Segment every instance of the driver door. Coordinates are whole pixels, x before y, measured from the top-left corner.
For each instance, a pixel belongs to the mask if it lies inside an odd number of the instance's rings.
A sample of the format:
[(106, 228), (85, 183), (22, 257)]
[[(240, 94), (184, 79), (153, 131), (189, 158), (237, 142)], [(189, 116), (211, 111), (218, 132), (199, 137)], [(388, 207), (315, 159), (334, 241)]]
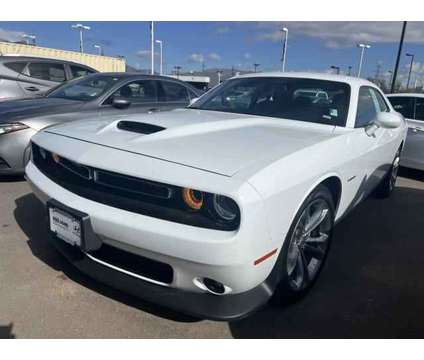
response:
[(352, 149), (355, 153), (356, 162), (353, 166), (356, 175), (360, 178), (356, 180), (358, 185), (356, 197), (358, 202), (362, 199), (370, 194), (384, 177), (392, 164), (396, 143), (393, 141), (396, 137), (395, 129), (386, 129), (379, 127), (371, 127), (379, 112), (385, 112), (390, 110), (383, 97), (379, 91), (372, 87), (362, 86), (359, 92), (354, 138), (352, 142)]
[[(134, 113), (141, 113), (158, 111), (158, 106), (157, 85), (155, 80), (136, 80), (124, 84), (111, 95), (103, 104), (100, 109), (101, 115), (106, 114), (123, 113), (127, 114)], [(114, 98), (124, 99), (130, 102), (129, 107), (124, 109), (117, 109), (112, 104)]]

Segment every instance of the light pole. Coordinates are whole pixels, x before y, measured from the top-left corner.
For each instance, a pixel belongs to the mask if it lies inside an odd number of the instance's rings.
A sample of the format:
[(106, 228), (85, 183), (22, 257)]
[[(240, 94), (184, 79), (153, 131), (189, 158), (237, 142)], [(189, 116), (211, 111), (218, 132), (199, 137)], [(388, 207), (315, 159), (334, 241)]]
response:
[(340, 74), (340, 67), (332, 65), (330, 68), (336, 71), (336, 74)]
[(156, 40), (156, 44), (157, 42), (160, 46), (160, 75), (163, 75), (163, 41), (159, 40)]
[(406, 53), (407, 58), (408, 57), (411, 57), (411, 61), (409, 71), (407, 83), (406, 89), (408, 90), (409, 88), (410, 79), (413, 66), (414, 58), (415, 55), (411, 53)]
[(98, 49), (98, 54), (102, 56), (103, 56), (104, 52), (103, 51), (103, 47), (100, 45), (96, 44), (94, 45), (93, 46), (93, 47)]
[(368, 44), (363, 44), (361, 43), (356, 45), (360, 48), (361, 48), (361, 53), (359, 65), (357, 77), (359, 78), (361, 74), (363, 60), (364, 54), (365, 49), (369, 49), (371, 46)]
[(220, 70), (217, 71), (218, 77), (218, 84), (222, 83), (221, 82), (221, 79), (222, 71)]
[(175, 66), (174, 67), (176, 76), (177, 76), (178, 79), (179, 77), (180, 71), (182, 67), (177, 65)]
[(151, 74), (154, 75), (154, 23), (152, 20), (150, 23), (150, 32), (151, 50)]
[(407, 21), (404, 21), (402, 27), (401, 35), (397, 54), (395, 67), (393, 73), (391, 87), (390, 93), (394, 93), (397, 76), (399, 65), (404, 39), (407, 23)]
[(284, 36), (283, 44), (282, 59), (281, 57), (282, 65), (282, 69), (283, 73), (285, 71), (286, 57), (287, 50), (288, 34), (288, 28), (284, 27), (280, 30), (283, 32)]
[(79, 31), (80, 37), (80, 52), (82, 53), (84, 52), (83, 43), (83, 32), (87, 30), (90, 30), (90, 27), (82, 24), (76, 24), (71, 26), (74, 29)]
[(30, 45), (30, 41), (31, 39), (32, 45), (34, 45), (35, 47), (36, 43), (36, 37), (35, 35), (25, 34), (21, 36), (26, 39), (27, 45)]
[(257, 72), (257, 68), (261, 65), (259, 63), (255, 63), (253, 64), (254, 66), (254, 72), (256, 73)]

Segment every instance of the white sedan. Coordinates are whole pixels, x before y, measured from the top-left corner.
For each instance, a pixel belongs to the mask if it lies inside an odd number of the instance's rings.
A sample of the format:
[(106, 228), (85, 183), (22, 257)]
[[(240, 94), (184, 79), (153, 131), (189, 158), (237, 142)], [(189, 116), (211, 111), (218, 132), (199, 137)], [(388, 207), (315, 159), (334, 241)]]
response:
[[(52, 243), (80, 269), (100, 281), (166, 307), (203, 318), (230, 320), (244, 316), (267, 303), (272, 296), (283, 302), (303, 296), (316, 280), (327, 255), (335, 223), (373, 192), (381, 197), (389, 196), (395, 185), (400, 154), (408, 129), (402, 116), (394, 110), (379, 88), (365, 80), (334, 75), (302, 73), (260, 73), (231, 79), (205, 94), (188, 108), (169, 112), (100, 118), (80, 121), (48, 128), (32, 138), (32, 158), (25, 171), (35, 193), (46, 205)], [(328, 96), (315, 97), (317, 91)]]
[(408, 125), (408, 134), (404, 149), (403, 150), (400, 164), (403, 166), (420, 170), (424, 170), (424, 94), (414, 93), (400, 93), (396, 94), (389, 94), (388, 97), (395, 110), (401, 113), (405, 118)]

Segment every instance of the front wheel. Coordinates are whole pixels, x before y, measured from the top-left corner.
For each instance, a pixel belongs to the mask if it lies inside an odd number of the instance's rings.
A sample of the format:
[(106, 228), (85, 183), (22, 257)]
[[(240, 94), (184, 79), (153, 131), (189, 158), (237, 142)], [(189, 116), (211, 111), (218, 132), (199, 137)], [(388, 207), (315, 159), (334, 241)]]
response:
[(276, 298), (280, 303), (284, 303), (295, 300), (304, 295), (310, 289), (317, 278), (324, 264), (330, 245), (334, 223), (334, 201), (330, 192), (326, 186), (320, 185), (312, 192), (304, 202), (295, 217), (284, 243), (280, 259), (281, 279), (276, 292)]

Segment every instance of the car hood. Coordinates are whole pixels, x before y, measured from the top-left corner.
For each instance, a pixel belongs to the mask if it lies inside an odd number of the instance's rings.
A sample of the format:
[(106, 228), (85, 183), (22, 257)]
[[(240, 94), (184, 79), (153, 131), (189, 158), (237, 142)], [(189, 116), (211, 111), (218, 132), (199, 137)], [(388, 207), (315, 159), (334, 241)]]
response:
[[(190, 109), (178, 109), (169, 112), (146, 114), (97, 118), (93, 118), (55, 126), (44, 130), (47, 132), (147, 156), (176, 163), (227, 176), (232, 176), (241, 169), (259, 162), (268, 163), (274, 159), (284, 157), (329, 138), (333, 136), (334, 126), (307, 123), (291, 120), (261, 117), (257, 116)], [(118, 129), (118, 123), (122, 121), (128, 121), (132, 123), (154, 125), (164, 128), (160, 131), (150, 134), (144, 134)]]
[(83, 105), (83, 102), (65, 99), (53, 98), (24, 98), (26, 99), (21, 99), (5, 101), (0, 102), (0, 123), (12, 122), (25, 120), (34, 117), (52, 114), (75, 111)]

